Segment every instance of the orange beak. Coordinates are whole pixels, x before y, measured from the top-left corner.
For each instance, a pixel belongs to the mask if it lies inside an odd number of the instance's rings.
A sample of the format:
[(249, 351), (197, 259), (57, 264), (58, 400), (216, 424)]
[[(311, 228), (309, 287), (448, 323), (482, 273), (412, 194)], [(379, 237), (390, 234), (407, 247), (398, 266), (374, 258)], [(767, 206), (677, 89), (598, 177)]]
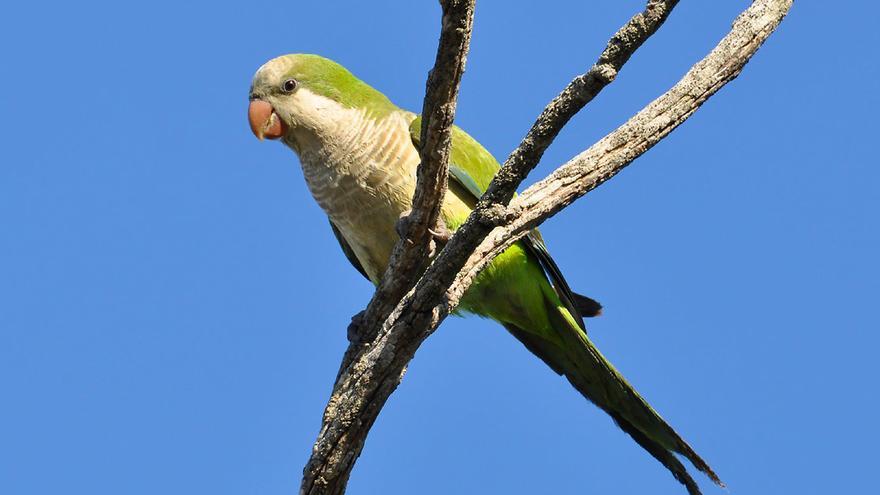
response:
[(263, 140), (264, 138), (273, 139), (281, 138), (287, 132), (287, 126), (275, 112), (272, 106), (268, 103), (259, 99), (255, 99), (250, 102), (248, 110), (248, 118), (251, 130), (258, 139)]

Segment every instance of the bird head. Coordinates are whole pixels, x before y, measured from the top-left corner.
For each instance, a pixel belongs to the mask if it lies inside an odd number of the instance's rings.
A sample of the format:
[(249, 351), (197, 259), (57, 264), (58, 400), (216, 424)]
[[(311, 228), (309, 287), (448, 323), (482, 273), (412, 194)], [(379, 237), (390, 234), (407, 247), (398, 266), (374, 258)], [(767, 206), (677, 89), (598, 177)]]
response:
[(248, 120), (252, 131), (258, 139), (283, 139), (288, 142), (295, 143), (297, 135), (307, 134), (317, 136), (325, 134), (337, 126), (339, 114), (347, 109), (365, 110), (369, 116), (377, 117), (392, 111), (396, 108), (384, 95), (357, 78), (341, 65), (324, 57), (308, 54), (291, 54), (272, 59), (257, 70), (253, 78), (249, 96)]

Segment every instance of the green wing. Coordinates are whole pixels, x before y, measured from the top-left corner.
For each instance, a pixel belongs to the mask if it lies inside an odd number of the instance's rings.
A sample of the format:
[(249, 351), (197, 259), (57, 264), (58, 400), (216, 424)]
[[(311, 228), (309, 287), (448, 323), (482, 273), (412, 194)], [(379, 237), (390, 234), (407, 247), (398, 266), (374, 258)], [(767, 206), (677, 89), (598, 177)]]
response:
[[(474, 203), (481, 197), (500, 168), (498, 161), (478, 142), (457, 126), (453, 126), (451, 139), (452, 143), (449, 170), (450, 187), (458, 186), (469, 194)], [(533, 229), (522, 241), (523, 246), (538, 261), (558, 295), (565, 305), (574, 315), (582, 317), (592, 317), (601, 313), (601, 305), (591, 298), (573, 292), (546, 247), (538, 229)], [(419, 116), (410, 125), (410, 134), (416, 147), (420, 146), (421, 117)], [(583, 326), (581, 318), (576, 318), (579, 323)]]

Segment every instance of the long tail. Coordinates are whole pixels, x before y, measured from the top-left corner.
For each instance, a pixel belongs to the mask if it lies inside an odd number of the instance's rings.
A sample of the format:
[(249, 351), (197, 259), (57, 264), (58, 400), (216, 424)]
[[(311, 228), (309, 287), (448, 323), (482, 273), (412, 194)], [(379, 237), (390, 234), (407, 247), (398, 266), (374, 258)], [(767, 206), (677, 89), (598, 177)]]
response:
[(504, 325), (508, 330), (557, 373), (565, 376), (574, 387), (585, 397), (609, 414), (621, 428), (671, 472), (675, 478), (685, 486), (691, 495), (700, 495), (700, 490), (683, 465), (673, 453), (681, 454), (719, 486), (725, 486), (709, 466), (653, 409), (597, 349), (571, 314), (564, 306), (546, 301), (551, 322), (561, 340), (562, 345), (512, 325)]

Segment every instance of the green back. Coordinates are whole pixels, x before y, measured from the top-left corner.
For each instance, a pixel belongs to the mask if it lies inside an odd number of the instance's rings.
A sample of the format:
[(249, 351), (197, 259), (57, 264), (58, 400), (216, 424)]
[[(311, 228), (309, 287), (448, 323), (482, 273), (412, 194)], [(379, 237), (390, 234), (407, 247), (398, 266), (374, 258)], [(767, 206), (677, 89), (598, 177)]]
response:
[[(452, 179), (456, 181), (472, 195), (474, 199), (478, 199), (485, 192), (494, 176), (500, 168), (498, 161), (478, 142), (457, 126), (453, 126), (452, 133), (452, 143), (449, 167), (449, 173)], [(410, 129), (411, 136), (416, 146), (420, 147), (421, 115), (412, 122)]]

